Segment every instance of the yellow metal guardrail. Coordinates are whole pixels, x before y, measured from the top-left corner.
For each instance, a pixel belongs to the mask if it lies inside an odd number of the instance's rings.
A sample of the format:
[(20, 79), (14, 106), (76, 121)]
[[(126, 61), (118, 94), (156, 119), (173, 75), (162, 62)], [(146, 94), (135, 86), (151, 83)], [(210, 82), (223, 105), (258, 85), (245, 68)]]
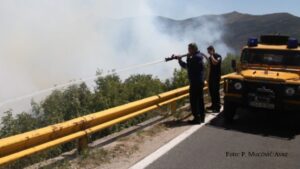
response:
[[(19, 159), (33, 154), (53, 147), (65, 143), (78, 139), (78, 149), (81, 150), (87, 147), (88, 141), (88, 135), (99, 131), (147, 112), (160, 108), (162, 106), (169, 104), (174, 103), (178, 100), (182, 99), (188, 96), (189, 87), (187, 86), (154, 96), (109, 109), (88, 115), (80, 117), (61, 123), (49, 126), (31, 131), (6, 138), (0, 139), (0, 166), (7, 164)], [(172, 110), (177, 108), (172, 104)], [(206, 90), (207, 86), (203, 89)]]

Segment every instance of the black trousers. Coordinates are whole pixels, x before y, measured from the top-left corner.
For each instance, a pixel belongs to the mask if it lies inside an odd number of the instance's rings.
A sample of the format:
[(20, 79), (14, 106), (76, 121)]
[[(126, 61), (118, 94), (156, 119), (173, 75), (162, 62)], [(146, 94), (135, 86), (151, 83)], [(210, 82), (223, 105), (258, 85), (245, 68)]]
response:
[(219, 93), (220, 87), (220, 79), (219, 77), (217, 78), (209, 78), (209, 92), (211, 97), (212, 107), (216, 109), (220, 109), (221, 106), (220, 101), (220, 91)]
[(205, 116), (204, 106), (203, 91), (204, 84), (202, 82), (201, 84), (193, 85), (190, 86), (189, 95), (190, 93), (190, 100), (191, 110), (193, 115), (195, 119), (200, 120), (204, 120)]

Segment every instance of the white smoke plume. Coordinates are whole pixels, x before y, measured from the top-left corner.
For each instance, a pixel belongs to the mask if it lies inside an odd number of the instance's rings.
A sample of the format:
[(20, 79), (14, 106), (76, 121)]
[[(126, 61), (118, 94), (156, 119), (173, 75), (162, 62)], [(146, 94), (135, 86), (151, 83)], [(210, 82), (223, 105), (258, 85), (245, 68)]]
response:
[[(129, 2), (124, 0), (104, 0), (98, 1), (88, 0), (3, 0), (0, 3), (0, 76), (1, 80), (0, 97), (0, 102), (13, 98), (24, 95), (75, 79), (94, 75), (97, 69), (106, 71), (126, 66), (150, 62), (167, 57), (174, 53), (185, 53), (188, 43), (197, 42), (201, 50), (205, 50), (208, 45), (213, 44), (220, 53), (224, 55), (230, 50), (222, 41), (222, 19), (215, 21), (203, 19), (199, 20), (195, 23), (186, 24), (179, 35), (175, 33), (167, 33), (168, 31), (162, 31), (162, 23), (158, 22), (153, 11), (154, 5), (149, 6), (147, 0), (133, 0)], [(138, 69), (121, 74), (122, 79), (131, 74), (142, 73), (152, 74), (162, 79), (170, 77), (174, 68), (178, 67), (177, 62), (169, 62), (146, 68)], [(0, 113), (10, 108), (19, 111), (24, 110), (24, 103), (28, 104), (32, 98), (8, 104), (0, 108)], [(201, 23), (200, 27), (194, 27), (196, 23)], [(176, 27), (171, 27), (170, 30), (176, 30)]]

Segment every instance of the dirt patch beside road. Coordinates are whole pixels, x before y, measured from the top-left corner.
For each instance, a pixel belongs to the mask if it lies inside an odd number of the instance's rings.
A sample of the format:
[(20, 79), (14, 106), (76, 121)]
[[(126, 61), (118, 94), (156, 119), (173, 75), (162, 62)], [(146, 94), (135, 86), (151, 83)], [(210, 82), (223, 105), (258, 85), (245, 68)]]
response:
[(85, 158), (84, 156), (74, 160), (67, 162), (69, 163), (67, 168), (81, 168), (114, 169), (126, 169), (142, 159), (156, 150), (171, 140), (190, 127), (187, 123), (180, 121), (176, 121), (175, 119), (171, 119), (165, 122), (160, 123), (137, 132), (126, 137), (124, 137), (116, 141), (111, 144), (95, 150), (92, 150)]

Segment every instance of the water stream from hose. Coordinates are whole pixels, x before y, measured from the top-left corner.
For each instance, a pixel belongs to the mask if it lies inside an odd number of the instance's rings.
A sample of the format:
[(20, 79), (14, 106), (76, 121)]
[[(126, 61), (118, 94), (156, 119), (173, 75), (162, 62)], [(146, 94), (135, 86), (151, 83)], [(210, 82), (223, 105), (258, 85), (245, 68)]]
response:
[(11, 103), (25, 99), (27, 99), (41, 94), (49, 92), (76, 84), (89, 81), (94, 80), (100, 77), (119, 73), (124, 72), (135, 69), (141, 68), (158, 64), (163, 62), (166, 60), (161, 59), (159, 60), (158, 60), (146, 63), (134, 65), (123, 68), (113, 69), (113, 71), (109, 73), (97, 75), (92, 76), (78, 79), (73, 81), (57, 85), (56, 85), (53, 87), (48, 88), (37, 91), (32, 93), (14, 98), (9, 99), (0, 103), (0, 107), (1, 107), (9, 103)]

